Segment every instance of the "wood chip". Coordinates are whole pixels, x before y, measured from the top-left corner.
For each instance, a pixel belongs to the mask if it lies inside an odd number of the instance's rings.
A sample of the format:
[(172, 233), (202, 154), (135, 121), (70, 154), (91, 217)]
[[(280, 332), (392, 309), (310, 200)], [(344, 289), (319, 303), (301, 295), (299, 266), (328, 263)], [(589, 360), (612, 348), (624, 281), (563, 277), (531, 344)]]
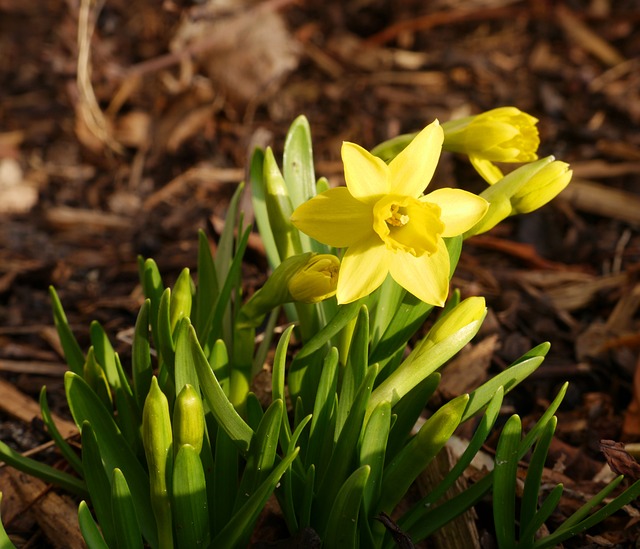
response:
[[(11, 384), (1, 379), (0, 380), (0, 409), (10, 415), (27, 423), (31, 423), (33, 419), (41, 417), (40, 407), (38, 403), (30, 397), (20, 391)], [(52, 413), (54, 421), (63, 437), (67, 438), (78, 433), (75, 423), (68, 421)]]

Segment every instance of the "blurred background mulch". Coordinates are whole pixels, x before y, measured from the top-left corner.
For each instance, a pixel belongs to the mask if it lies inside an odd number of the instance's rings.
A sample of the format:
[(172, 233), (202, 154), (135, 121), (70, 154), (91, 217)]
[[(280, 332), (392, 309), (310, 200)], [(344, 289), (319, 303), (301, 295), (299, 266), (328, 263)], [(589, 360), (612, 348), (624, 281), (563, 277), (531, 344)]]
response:
[[(0, 438), (21, 451), (48, 452), (47, 437), (38, 421), (37, 394), (43, 384), (63, 427), (73, 431), (65, 411), (62, 377), (64, 366), (52, 323), (47, 287), (55, 285), (82, 345), (87, 343), (90, 320), (99, 319), (123, 355), (128, 354), (128, 334), (143, 296), (137, 282), (137, 254), (154, 258), (170, 283), (183, 267), (195, 268), (197, 228), (205, 228), (214, 244), (225, 216), (229, 196), (244, 177), (252, 148), (270, 145), (280, 154), (288, 126), (297, 115), (306, 114), (312, 129), (317, 174), (341, 183), (340, 144), (345, 139), (370, 147), (402, 132), (416, 131), (437, 117), (442, 121), (512, 104), (540, 118), (541, 156), (552, 154), (573, 166), (574, 180), (558, 199), (538, 212), (505, 222), (491, 232), (467, 242), (454, 282), (464, 295), (486, 295), (490, 311), (479, 338), (448, 370), (438, 396), (448, 399), (482, 382), (540, 341), (551, 341), (552, 349), (541, 369), (506, 400), (504, 415), (517, 411), (529, 423), (539, 416), (564, 380), (572, 382), (560, 415), (548, 476), (569, 488), (559, 512), (570, 514), (607, 474), (599, 440), (640, 441), (640, 377), (638, 365), (640, 282), (640, 9), (637, 0), (434, 0), (426, 3), (416, 0), (263, 0), (155, 1), (147, 0), (0, 0)], [(80, 540), (58, 526), (75, 518), (75, 504), (31, 479), (1, 468), (0, 489), (5, 492), (2, 514), (10, 532), (27, 546), (74, 547)], [(640, 507), (631, 506), (567, 547), (635, 547)], [(483, 185), (463, 157), (444, 153), (434, 183), (480, 191)], [(249, 292), (263, 282), (266, 263), (258, 242), (254, 241), (244, 267)], [(477, 520), (479, 541), (490, 547), (491, 525), (481, 513)]]

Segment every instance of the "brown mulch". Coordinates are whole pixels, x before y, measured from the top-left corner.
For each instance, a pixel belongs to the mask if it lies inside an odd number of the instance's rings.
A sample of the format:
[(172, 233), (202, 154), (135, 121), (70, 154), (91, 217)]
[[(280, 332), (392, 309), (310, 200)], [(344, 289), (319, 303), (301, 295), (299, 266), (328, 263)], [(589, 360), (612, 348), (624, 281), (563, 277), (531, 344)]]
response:
[[(271, 145), (279, 156), (289, 124), (299, 113), (308, 116), (313, 134), (316, 173), (337, 182), (341, 180), (340, 143), (345, 139), (370, 147), (399, 133), (418, 130), (436, 117), (443, 121), (503, 105), (515, 105), (540, 119), (541, 155), (552, 154), (573, 166), (574, 181), (558, 199), (538, 212), (505, 222), (491, 232), (467, 242), (454, 282), (464, 295), (485, 295), (490, 314), (470, 350), (477, 382), (500, 370), (537, 343), (549, 340), (553, 346), (543, 366), (505, 401), (504, 419), (517, 411), (528, 426), (539, 416), (565, 380), (570, 382), (549, 464), (550, 482), (561, 476), (570, 495), (561, 502), (560, 515), (569, 513), (599, 487), (605, 462), (599, 440), (640, 442), (640, 375), (638, 371), (640, 283), (640, 7), (635, 0), (512, 1), (508, 0), (361, 0), (355, 1), (267, 0), (263, 2), (179, 1), (0, 0), (0, 372), (0, 439), (21, 451), (34, 451), (49, 461), (57, 459), (38, 420), (35, 403), (40, 387), (46, 384), (52, 409), (67, 419), (61, 378), (64, 367), (52, 322), (47, 286), (55, 285), (81, 344), (87, 346), (89, 322), (99, 319), (124, 357), (129, 348), (127, 336), (141, 302), (136, 256), (153, 257), (170, 283), (183, 267), (195, 268), (197, 228), (204, 228), (214, 243), (224, 219), (228, 199), (245, 173), (252, 147)], [(1, 468), (2, 517), (17, 544), (26, 546), (67, 546), (58, 529), (37, 521), (60, 495)], [(633, 505), (566, 547), (631, 547), (638, 536), (638, 505)], [(434, 184), (480, 190), (483, 186), (464, 158), (444, 153)], [(265, 261), (259, 245), (254, 244), (244, 265), (247, 284), (253, 288), (264, 280)], [(442, 383), (441, 399), (467, 390), (460, 382), (469, 379), (463, 360)], [(483, 540), (491, 539), (491, 526), (481, 514), (476, 523)]]

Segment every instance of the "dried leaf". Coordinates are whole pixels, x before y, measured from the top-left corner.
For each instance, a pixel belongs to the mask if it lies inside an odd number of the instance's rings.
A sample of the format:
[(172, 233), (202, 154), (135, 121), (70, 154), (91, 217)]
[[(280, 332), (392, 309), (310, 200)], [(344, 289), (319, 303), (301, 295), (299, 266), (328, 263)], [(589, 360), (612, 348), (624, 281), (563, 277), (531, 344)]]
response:
[(600, 449), (603, 453), (610, 467), (615, 473), (624, 475), (630, 478), (634, 481), (640, 479), (640, 464), (631, 456), (626, 452), (624, 443), (618, 442), (611, 440), (600, 440)]

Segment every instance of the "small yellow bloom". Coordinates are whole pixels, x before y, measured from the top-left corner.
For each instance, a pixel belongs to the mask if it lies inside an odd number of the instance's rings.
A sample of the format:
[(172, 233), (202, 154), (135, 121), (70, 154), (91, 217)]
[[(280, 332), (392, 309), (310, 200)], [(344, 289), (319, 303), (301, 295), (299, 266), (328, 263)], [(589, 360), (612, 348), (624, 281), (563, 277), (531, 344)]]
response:
[(443, 125), (445, 136), (443, 148), (450, 151), (467, 154), (471, 162), (483, 178), (491, 184), (502, 178), (502, 173), (492, 162), (527, 162), (538, 160), (537, 151), (540, 139), (536, 125), (538, 120), (514, 107), (501, 107), (476, 115), (448, 122)]
[(337, 289), (338, 275), (340, 267), (340, 261), (336, 256), (328, 254), (321, 254), (312, 256), (308, 263), (304, 266), (289, 279), (288, 286), (289, 292), (294, 301), (306, 303), (317, 303), (335, 295)]
[(475, 225), (484, 215), (488, 206), (484, 199), (463, 190), (446, 188), (421, 196), (434, 173), (442, 148), (443, 130), (436, 120), (419, 133), (411, 143), (388, 164), (356, 144), (345, 142), (341, 148), (347, 187), (331, 188), (299, 206), (290, 219), (298, 229), (319, 241), (338, 248), (347, 248), (338, 277), (337, 298), (339, 303), (349, 303), (369, 294), (379, 287), (389, 273), (397, 283), (425, 302), (441, 306), (447, 298), (450, 266), (449, 257), (443, 237), (457, 236)]

